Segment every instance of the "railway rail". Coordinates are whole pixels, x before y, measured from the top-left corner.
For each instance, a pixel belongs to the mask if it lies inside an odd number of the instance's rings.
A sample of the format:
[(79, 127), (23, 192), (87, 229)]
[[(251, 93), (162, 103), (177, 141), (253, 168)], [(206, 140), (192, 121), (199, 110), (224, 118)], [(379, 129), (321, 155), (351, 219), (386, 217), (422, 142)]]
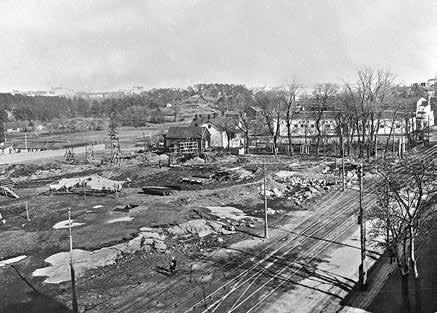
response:
[[(177, 312), (252, 312), (258, 310), (268, 300), (271, 295), (276, 293), (286, 284), (293, 284), (292, 278), (298, 275), (304, 278), (305, 274), (301, 271), (305, 268), (304, 262), (311, 262), (332, 245), (356, 225), (356, 218), (355, 213), (358, 206), (358, 193), (348, 197), (344, 194), (343, 199), (335, 199), (343, 193), (337, 191), (322, 199), (329, 203), (318, 211), (319, 216), (313, 221), (306, 219), (296, 228), (296, 233), (291, 234), (287, 232), (281, 234), (281, 230), (277, 229), (270, 240), (258, 251), (242, 262), (240, 257), (231, 258), (229, 263), (219, 267), (214, 271), (216, 274), (208, 286), (203, 288), (194, 286), (190, 291), (194, 296), (187, 296), (184, 301), (177, 300), (171, 301), (167, 307), (175, 307)], [(363, 204), (365, 208), (372, 206), (376, 201), (374, 193), (380, 186), (377, 182), (364, 185), (367, 189), (363, 197)], [(123, 310), (134, 312), (141, 308), (153, 309), (152, 298), (147, 303), (143, 299), (131, 301), (122, 306)], [(425, 159), (430, 163), (437, 152), (437, 147), (434, 146), (413, 157), (410, 162), (420, 159)], [(402, 166), (393, 165), (393, 171), (398, 177), (402, 177)], [(182, 281), (175, 281), (175, 286)], [(159, 297), (161, 293), (153, 295)], [(239, 262), (237, 266), (235, 262)]]

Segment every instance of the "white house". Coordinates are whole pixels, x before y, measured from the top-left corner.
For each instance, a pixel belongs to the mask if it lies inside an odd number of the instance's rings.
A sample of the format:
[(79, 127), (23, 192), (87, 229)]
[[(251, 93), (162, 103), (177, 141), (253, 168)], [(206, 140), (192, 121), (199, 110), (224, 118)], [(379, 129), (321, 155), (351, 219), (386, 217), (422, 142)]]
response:
[[(375, 118), (375, 123), (378, 123), (378, 117), (379, 119), (378, 135), (401, 134), (406, 132), (407, 123), (403, 114), (392, 111), (383, 111), (380, 116)], [(308, 111), (303, 111), (293, 115), (291, 123), (291, 128), (292, 136), (305, 136), (312, 137), (317, 134), (316, 123), (318, 112)], [(323, 136), (337, 136), (336, 132), (337, 130), (337, 116), (341, 112), (331, 111), (324, 111), (320, 120), (320, 129)], [(280, 137), (287, 137), (287, 125), (286, 120), (280, 120)], [(415, 124), (416, 119), (412, 116), (409, 125), (409, 130), (412, 131)]]
[(424, 98), (423, 97), (419, 99), (416, 105), (416, 113), (418, 125), (422, 128), (428, 126), (434, 126), (434, 113), (431, 106), (431, 95), (428, 100)]
[(229, 144), (229, 148), (241, 148), (244, 144), (244, 139), (241, 133), (238, 128), (235, 124), (235, 121), (225, 117), (220, 117), (218, 118), (210, 119), (202, 123), (201, 126), (207, 128), (211, 135), (211, 146), (217, 148), (228, 148), (228, 142)]

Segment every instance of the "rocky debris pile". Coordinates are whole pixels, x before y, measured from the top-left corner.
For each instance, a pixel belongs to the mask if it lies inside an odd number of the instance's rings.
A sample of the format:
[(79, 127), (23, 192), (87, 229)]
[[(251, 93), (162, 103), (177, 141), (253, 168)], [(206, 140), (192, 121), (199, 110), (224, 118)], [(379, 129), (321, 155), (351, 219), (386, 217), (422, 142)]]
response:
[(40, 164), (15, 164), (8, 167), (6, 171), (10, 177), (19, 177), (24, 176), (34, 178), (36, 178), (50, 174), (58, 174), (62, 173), (61, 163), (56, 161), (48, 163)]
[(139, 240), (139, 250), (141, 250), (149, 252), (154, 250), (158, 252), (165, 252), (168, 246), (164, 243), (166, 236), (163, 234), (157, 233), (155, 229), (150, 228), (146, 227), (141, 227), (139, 235), (135, 238), (137, 244)]
[(120, 192), (125, 181), (117, 181), (111, 180), (101, 176), (94, 174), (96, 175), (92, 175), (83, 177), (67, 178), (62, 179), (57, 182), (50, 184), (49, 189), (51, 191), (65, 191), (70, 192), (79, 189), (96, 191), (109, 192)]
[(180, 237), (198, 236), (199, 238), (203, 238), (209, 235), (226, 235), (234, 233), (236, 227), (246, 226), (247, 227), (253, 227), (258, 222), (258, 218), (246, 215), (242, 210), (233, 207), (225, 206), (207, 206), (208, 212), (204, 211), (201, 213), (195, 210), (198, 215), (203, 218), (196, 219), (168, 228), (167, 230), (170, 235)]
[(167, 229), (168, 233), (175, 236), (196, 235), (200, 238), (205, 237), (211, 234), (221, 234), (225, 235), (233, 233), (233, 229), (223, 223), (218, 222), (209, 220), (201, 219), (195, 219), (190, 221), (171, 227)]
[[(181, 183), (200, 184), (206, 184), (216, 182), (225, 182), (230, 181), (241, 182), (250, 179), (254, 178), (256, 174), (255, 172), (241, 167), (235, 167), (231, 168), (221, 168), (217, 170), (204, 171), (200, 173), (196, 174), (191, 177), (181, 177)], [(197, 169), (202, 170), (201, 167)]]
[[(286, 186), (286, 189), (282, 188), (274, 187), (266, 190), (266, 196), (270, 198), (283, 198), (285, 197), (289, 200), (294, 201), (295, 205), (300, 205), (307, 200), (322, 193), (330, 190), (335, 183), (327, 180), (321, 179), (306, 179), (300, 176), (296, 176), (294, 172), (288, 171), (281, 171), (276, 173), (275, 177), (278, 182), (280, 182)], [(264, 189), (261, 187), (261, 195), (263, 196)]]
[(160, 164), (163, 166), (165, 165), (166, 167), (169, 163), (169, 156), (165, 154), (158, 155), (158, 154), (151, 152), (146, 152), (142, 155), (142, 159), (143, 163), (150, 164)]

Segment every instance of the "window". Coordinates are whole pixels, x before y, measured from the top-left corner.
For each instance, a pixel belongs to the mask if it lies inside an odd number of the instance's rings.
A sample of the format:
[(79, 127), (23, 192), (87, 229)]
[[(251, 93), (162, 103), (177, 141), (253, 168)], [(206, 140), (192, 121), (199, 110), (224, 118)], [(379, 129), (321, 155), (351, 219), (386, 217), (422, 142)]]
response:
[(313, 124), (311, 124), (311, 128), (315, 128), (315, 125)]
[(211, 125), (208, 125), (209, 130), (211, 127)]
[(385, 127), (383, 124), (380, 124), (379, 127), (381, 129)]

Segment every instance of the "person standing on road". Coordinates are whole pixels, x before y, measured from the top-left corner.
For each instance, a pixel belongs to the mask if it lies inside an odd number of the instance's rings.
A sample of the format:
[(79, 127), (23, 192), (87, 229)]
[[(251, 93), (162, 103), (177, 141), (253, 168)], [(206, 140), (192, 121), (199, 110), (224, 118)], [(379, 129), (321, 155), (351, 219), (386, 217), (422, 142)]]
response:
[(173, 275), (176, 271), (176, 258), (174, 257), (172, 257), (172, 260), (170, 264), (170, 273)]

